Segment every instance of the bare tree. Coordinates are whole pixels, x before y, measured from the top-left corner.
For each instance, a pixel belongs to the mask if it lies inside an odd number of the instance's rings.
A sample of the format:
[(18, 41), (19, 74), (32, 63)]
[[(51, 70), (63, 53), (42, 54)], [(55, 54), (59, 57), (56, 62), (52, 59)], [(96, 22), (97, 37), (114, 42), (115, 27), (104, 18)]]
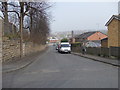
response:
[(38, 2), (40, 3), (36, 2), (31, 2), (27, 4), (31, 7), (32, 7), (30, 10), (29, 15), (30, 13), (30, 21), (31, 19), (30, 23), (29, 27), (30, 26), (31, 39), (32, 39), (34, 43), (43, 43), (41, 44), (45, 43), (47, 35), (49, 34), (49, 29), (50, 31), (49, 26), (49, 15), (47, 13), (47, 9), (48, 9), (52, 6), (50, 5), (45, 2)]
[[(17, 3), (9, 2), (10, 3), (6, 2), (2, 2), (2, 8), (0, 8), (0, 9), (3, 13), (5, 22), (9, 22), (8, 18), (8, 14), (9, 16), (11, 15), (7, 13), (13, 13), (18, 16), (17, 17), (16, 19), (18, 19), (19, 23), (20, 40), (20, 50), (22, 56), (23, 50), (22, 52), (23, 45), (22, 47), (23, 43), (23, 28), (28, 28), (30, 32), (30, 37), (32, 38), (30, 38), (33, 43), (41, 44), (45, 43), (47, 36), (49, 33), (49, 16), (47, 12), (47, 8), (48, 9), (51, 7), (47, 2), (43, 1), (39, 2), (21, 2)], [(27, 25), (24, 24), (27, 23)], [(9, 9), (8, 7), (9, 5)], [(12, 21), (11, 19), (10, 21)]]

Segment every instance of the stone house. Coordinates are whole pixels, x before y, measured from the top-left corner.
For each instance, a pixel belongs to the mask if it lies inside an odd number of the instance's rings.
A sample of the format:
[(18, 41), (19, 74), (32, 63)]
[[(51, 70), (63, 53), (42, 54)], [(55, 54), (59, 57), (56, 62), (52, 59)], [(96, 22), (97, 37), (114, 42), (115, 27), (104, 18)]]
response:
[(109, 27), (108, 28), (108, 47), (112, 47), (110, 46), (115, 47), (120, 47), (120, 15), (113, 15), (106, 24), (105, 26)]
[(108, 47), (108, 38), (105, 38), (101, 40), (101, 47)]

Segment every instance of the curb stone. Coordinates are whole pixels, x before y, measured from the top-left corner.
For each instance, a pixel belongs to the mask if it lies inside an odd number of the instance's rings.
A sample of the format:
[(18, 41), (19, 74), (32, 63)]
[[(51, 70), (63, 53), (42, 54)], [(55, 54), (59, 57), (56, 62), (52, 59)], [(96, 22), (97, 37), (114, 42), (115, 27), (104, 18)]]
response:
[(78, 53), (76, 53), (72, 52), (71, 54), (77, 55), (82, 57), (90, 59), (96, 61), (100, 62), (114, 66), (119, 67), (120, 67), (120, 65), (113, 63), (111, 63), (103, 61), (89, 57), (81, 55)]
[(24, 68), (28, 66), (33, 62), (35, 61), (32, 61), (18, 68), (10, 70), (4, 71), (1, 73), (7, 73), (16, 71)]

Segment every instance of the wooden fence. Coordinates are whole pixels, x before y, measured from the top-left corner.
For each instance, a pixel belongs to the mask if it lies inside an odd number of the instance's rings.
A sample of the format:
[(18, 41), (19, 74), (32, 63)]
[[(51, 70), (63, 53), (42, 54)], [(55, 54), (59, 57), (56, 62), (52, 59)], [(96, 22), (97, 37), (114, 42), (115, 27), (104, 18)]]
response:
[[(98, 56), (109, 57), (113, 56), (117, 58), (120, 58), (120, 47), (112, 47), (108, 48), (104, 47), (99, 48), (95, 47), (86, 47), (85, 50), (86, 48), (86, 52), (84, 53)], [(84, 49), (80, 46), (75, 46), (71, 45), (72, 47), (72, 51), (75, 52), (82, 53), (82, 49)]]

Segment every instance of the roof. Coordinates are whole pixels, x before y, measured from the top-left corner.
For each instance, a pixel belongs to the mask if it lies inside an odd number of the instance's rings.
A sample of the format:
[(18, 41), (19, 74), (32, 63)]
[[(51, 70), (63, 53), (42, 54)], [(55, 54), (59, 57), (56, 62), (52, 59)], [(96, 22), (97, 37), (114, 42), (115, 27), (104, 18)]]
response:
[(118, 15), (113, 15), (105, 25), (106, 26), (108, 26), (111, 22), (113, 19), (119, 20), (120, 22), (120, 14)]
[(108, 40), (108, 37), (103, 39), (100, 41), (107, 40)]
[(97, 32), (98, 31), (95, 31), (91, 32), (87, 32), (80, 35), (75, 36), (75, 38), (84, 38), (84, 39), (88, 37)]

